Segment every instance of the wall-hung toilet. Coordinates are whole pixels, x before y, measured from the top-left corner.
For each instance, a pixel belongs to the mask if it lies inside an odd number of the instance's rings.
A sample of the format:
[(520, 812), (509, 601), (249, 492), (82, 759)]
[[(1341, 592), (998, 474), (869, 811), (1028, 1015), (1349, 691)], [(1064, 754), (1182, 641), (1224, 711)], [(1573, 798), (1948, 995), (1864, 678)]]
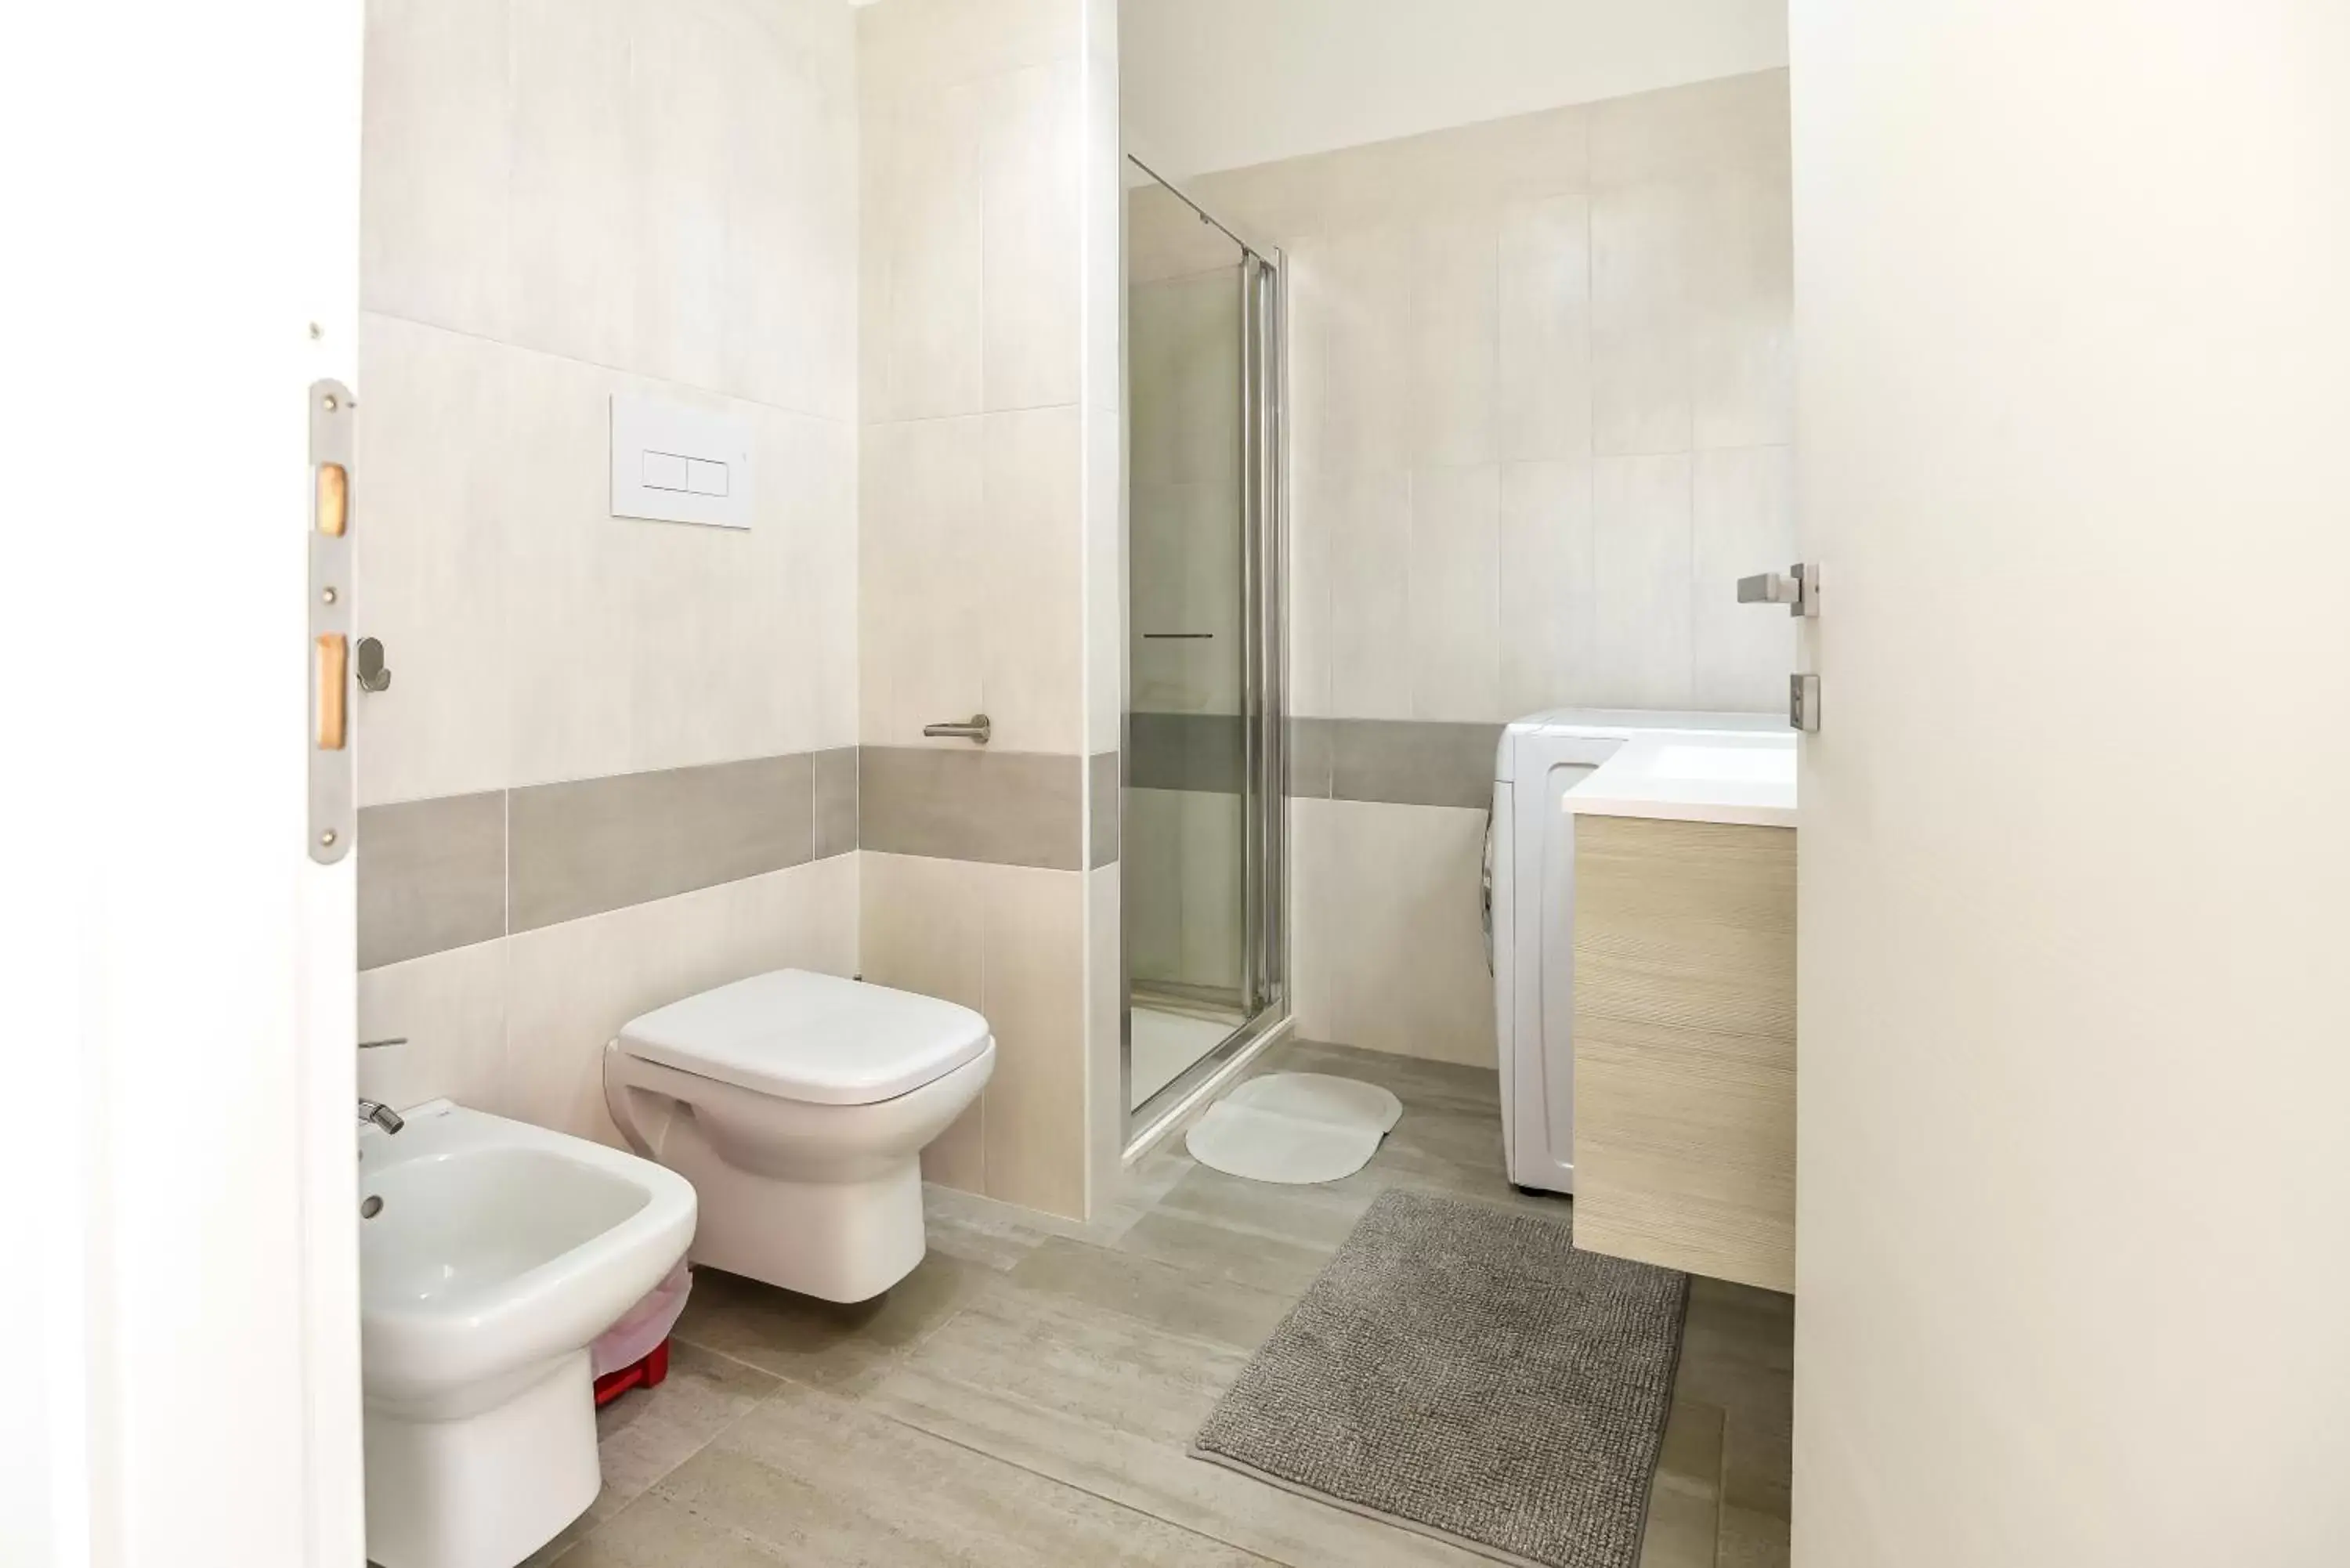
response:
[(910, 1272), (925, 1252), (919, 1154), (976, 1099), (991, 1075), (996, 1049), (984, 1018), (948, 1002), (823, 974), (783, 969), (670, 1003), (627, 1024), (605, 1050), (604, 1078), (608, 1108), (630, 1147), (688, 1178), (701, 1202), (691, 1261), (834, 1302), (857, 1302), (879, 1294)]

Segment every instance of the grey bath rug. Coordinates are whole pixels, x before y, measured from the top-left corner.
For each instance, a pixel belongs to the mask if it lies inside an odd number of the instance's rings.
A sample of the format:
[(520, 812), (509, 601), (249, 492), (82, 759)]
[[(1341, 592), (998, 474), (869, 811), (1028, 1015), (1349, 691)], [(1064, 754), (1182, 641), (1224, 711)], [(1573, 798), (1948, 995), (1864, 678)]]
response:
[(1196, 1438), (1195, 1456), (1508, 1562), (1554, 1568), (1632, 1568), (1638, 1557), (1650, 1484), (1673, 1385), (1688, 1284), (1681, 1273), (1575, 1250), (1564, 1220), (1394, 1189), (1376, 1199), (1336, 1256), (1229, 1390)]

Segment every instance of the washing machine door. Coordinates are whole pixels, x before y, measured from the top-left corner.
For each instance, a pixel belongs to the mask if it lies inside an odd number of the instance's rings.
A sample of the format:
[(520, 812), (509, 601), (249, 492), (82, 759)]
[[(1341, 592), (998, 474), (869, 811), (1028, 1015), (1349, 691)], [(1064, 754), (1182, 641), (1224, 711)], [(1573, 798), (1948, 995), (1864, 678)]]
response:
[(1507, 870), (1496, 869), (1496, 898), (1507, 888), (1508, 911), (1495, 918), (1497, 1012), (1506, 1034), (1502, 1054), (1505, 1140), (1511, 1179), (1523, 1188), (1565, 1193), (1573, 1191), (1573, 817), (1564, 810), (1563, 796), (1623, 744), (1624, 735), (1553, 734), (1537, 732), (1519, 737), (1507, 796), (1508, 826), (1494, 834), (1497, 860), (1506, 855)]

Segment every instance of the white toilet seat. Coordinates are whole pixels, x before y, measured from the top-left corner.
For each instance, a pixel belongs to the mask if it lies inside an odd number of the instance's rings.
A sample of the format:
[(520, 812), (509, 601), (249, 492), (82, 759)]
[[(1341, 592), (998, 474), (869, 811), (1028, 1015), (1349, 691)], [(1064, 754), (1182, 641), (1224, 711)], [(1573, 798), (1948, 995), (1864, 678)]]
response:
[(608, 1109), (629, 1147), (688, 1178), (701, 1204), (691, 1261), (825, 1299), (853, 1303), (881, 1293), (911, 1270), (925, 1253), (919, 1154), (975, 1101), (993, 1071), (995, 1045), (981, 1015), (940, 1000), (805, 971), (778, 971), (684, 1000), (629, 1023), (607, 1047), (603, 1072)]

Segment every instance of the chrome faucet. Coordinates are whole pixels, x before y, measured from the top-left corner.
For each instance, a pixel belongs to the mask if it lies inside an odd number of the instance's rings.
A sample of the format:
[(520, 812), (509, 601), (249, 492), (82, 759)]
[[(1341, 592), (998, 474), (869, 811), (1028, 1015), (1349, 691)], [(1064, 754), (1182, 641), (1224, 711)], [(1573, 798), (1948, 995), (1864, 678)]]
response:
[(380, 1127), (387, 1135), (399, 1133), (404, 1126), (404, 1120), (391, 1107), (376, 1101), (362, 1098), (358, 1101), (358, 1120)]

